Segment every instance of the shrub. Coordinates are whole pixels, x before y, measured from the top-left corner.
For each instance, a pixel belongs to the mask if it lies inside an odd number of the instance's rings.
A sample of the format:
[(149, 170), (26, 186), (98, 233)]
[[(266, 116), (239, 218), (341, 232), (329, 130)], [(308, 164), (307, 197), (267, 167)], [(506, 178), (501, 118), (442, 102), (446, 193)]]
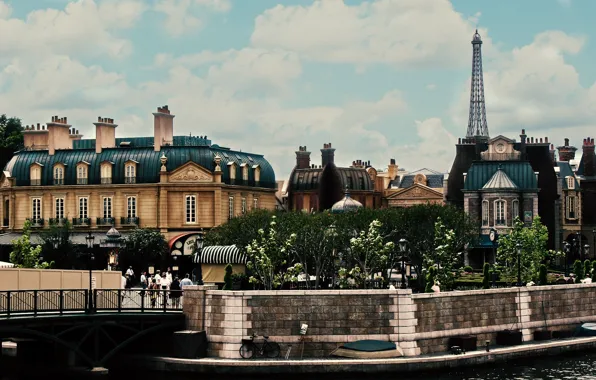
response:
[(490, 287), (490, 265), (489, 263), (485, 263), (483, 269), (483, 279), (482, 283), (483, 285), (483, 289), (489, 289)]
[(584, 277), (590, 277), (592, 272), (592, 264), (589, 259), (585, 259), (584, 263), (583, 271)]
[(547, 285), (548, 282), (547, 277), (547, 268), (545, 264), (541, 264), (539, 268), (539, 285)]
[(473, 272), (473, 268), (471, 266), (467, 265), (468, 266), (464, 266), (463, 270), (466, 272)]
[(584, 278), (583, 271), (583, 266), (580, 260), (576, 260), (573, 265), (573, 270), (575, 277), (575, 283), (580, 283), (583, 278)]
[(227, 264), (225, 268), (224, 285), (223, 290), (232, 290), (233, 286), (233, 268), (231, 264)]

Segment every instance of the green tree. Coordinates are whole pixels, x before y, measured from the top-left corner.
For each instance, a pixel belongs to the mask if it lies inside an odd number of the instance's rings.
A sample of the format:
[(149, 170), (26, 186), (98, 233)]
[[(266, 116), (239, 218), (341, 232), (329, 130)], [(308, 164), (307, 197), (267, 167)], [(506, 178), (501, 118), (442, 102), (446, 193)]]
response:
[(3, 113), (0, 117), (0, 170), (4, 168), (6, 164), (11, 158), (15, 152), (22, 149), (24, 140), (23, 137), (23, 130), (20, 119), (13, 117), (9, 118)]
[(576, 260), (573, 265), (573, 272), (575, 276), (575, 283), (580, 283), (583, 278), (584, 280), (583, 266), (581, 261), (580, 260)]
[(11, 242), (13, 247), (12, 251), (10, 254), (10, 262), (19, 268), (30, 268), (45, 269), (50, 268), (53, 264), (53, 262), (50, 263), (40, 260), (40, 255), (42, 251), (42, 247), (38, 245), (34, 247), (31, 243), (30, 238), (30, 233), (31, 225), (29, 221), (26, 221), (24, 225), (22, 235), (20, 238), (16, 239)]
[[(521, 280), (524, 284), (533, 280), (538, 272), (540, 264), (544, 263), (550, 254), (547, 249), (548, 235), (548, 230), (541, 222), (540, 217), (536, 215), (530, 227), (526, 227), (517, 216), (513, 223), (513, 227), (509, 234), (500, 236), (497, 254), (497, 260), (500, 264), (504, 275), (508, 278), (513, 279), (517, 279), (518, 257), (520, 257)], [(518, 255), (518, 244), (521, 246), (521, 255)]]
[(447, 228), (439, 217), (435, 223), (434, 240), (435, 245), (434, 250), (424, 253), (424, 266), (427, 270), (431, 267), (436, 267), (435, 282), (439, 283), (441, 287), (448, 289), (452, 289), (454, 281), (456, 276), (454, 267), (460, 263), (461, 255), (460, 247), (457, 246), (454, 230)]
[(224, 284), (223, 290), (232, 290), (233, 286), (233, 276), (232, 278), (233, 273), (233, 269), (232, 265), (228, 263), (225, 267)]
[(589, 259), (586, 259), (583, 264), (583, 271), (584, 277), (591, 277), (592, 271), (592, 264)]
[[(72, 227), (69, 221), (65, 220), (63, 224), (51, 223), (48, 230), (43, 231), (40, 235), (43, 242), (42, 247), (43, 256), (46, 260), (54, 262), (54, 268), (63, 269), (71, 269), (75, 268), (79, 265), (77, 255), (79, 251), (76, 245), (72, 243), (71, 239), (72, 233)], [(54, 243), (58, 243), (55, 248)]]
[(136, 272), (146, 269), (150, 264), (157, 265), (161, 265), (168, 250), (167, 243), (164, 237), (158, 230), (143, 228), (137, 228), (129, 233), (126, 237), (124, 247), (120, 248), (118, 258), (120, 268), (126, 268), (131, 265)]
[(489, 289), (490, 287), (490, 264), (486, 262), (483, 267), (483, 279), (482, 283), (483, 285), (483, 289)]
[(546, 264), (541, 264), (539, 268), (539, 285), (546, 285), (548, 284), (547, 273), (547, 268)]

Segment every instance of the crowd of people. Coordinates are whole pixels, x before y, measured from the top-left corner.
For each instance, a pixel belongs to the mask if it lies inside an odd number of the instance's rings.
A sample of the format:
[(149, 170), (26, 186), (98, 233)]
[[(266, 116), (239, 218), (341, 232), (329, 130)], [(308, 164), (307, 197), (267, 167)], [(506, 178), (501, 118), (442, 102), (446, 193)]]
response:
[[(178, 276), (173, 274), (170, 268), (163, 272), (156, 270), (154, 274), (149, 274), (144, 270), (137, 280), (133, 268), (129, 267), (122, 278), (122, 288), (131, 291), (133, 287), (137, 287), (141, 289), (139, 293), (142, 297), (149, 296), (151, 307), (157, 307), (159, 303), (167, 302), (167, 305), (177, 308), (180, 307), (180, 300), (183, 295), (182, 286), (194, 285), (188, 273), (181, 281)], [(155, 292), (160, 289), (163, 292)]]

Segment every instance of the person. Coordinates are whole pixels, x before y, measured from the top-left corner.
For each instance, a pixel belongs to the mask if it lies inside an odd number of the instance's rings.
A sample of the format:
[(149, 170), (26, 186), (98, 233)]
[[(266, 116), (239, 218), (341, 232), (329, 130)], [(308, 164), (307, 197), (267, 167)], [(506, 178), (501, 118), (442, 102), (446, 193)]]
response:
[(188, 273), (184, 276), (186, 277), (180, 281), (180, 285), (181, 287), (190, 285), (194, 285), (193, 284), (192, 280), (190, 280), (190, 275)]
[(170, 285), (173, 281), (171, 268), (168, 267), (165, 275), (166, 275), (167, 280)]
[(142, 288), (142, 289), (146, 289), (148, 285), (147, 279), (146, 272), (142, 272), (141, 275), (140, 280), (140, 284)]
[(157, 283), (156, 279), (153, 279), (150, 285), (149, 285), (151, 306), (153, 308), (157, 307), (156, 306), (156, 302), (158, 293), (157, 290), (159, 289), (159, 285)]
[(182, 294), (180, 283), (178, 277), (175, 277), (173, 281), (170, 285), (170, 298), (172, 301), (172, 305), (175, 309), (180, 307), (180, 298)]
[(134, 269), (133, 271), (132, 266), (129, 266), (129, 267), (126, 272), (126, 276), (127, 274), (131, 279), (131, 281), (134, 277)]

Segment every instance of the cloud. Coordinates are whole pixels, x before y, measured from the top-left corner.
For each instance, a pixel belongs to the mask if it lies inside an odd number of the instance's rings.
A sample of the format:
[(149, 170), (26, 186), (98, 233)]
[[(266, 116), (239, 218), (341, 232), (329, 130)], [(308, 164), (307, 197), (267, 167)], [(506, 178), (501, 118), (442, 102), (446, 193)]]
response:
[(177, 37), (192, 31), (201, 29), (203, 25), (202, 18), (198, 15), (205, 11), (218, 12), (228, 12), (231, 8), (231, 2), (228, 0), (160, 0), (154, 5), (154, 10), (165, 15), (164, 27), (171, 36)]
[(0, 20), (4, 19), (8, 19), (12, 13), (12, 9), (10, 5), (2, 1), (0, 1)]
[[(459, 66), (469, 64), (470, 42), (479, 13), (473, 20), (467, 20), (460, 14), (455, 11), (449, 0), (380, 0), (368, 2), (353, 6), (346, 5), (343, 1), (319, 1), (307, 6), (288, 6), (278, 5), (266, 11), (256, 18), (254, 31), (251, 37), (251, 45), (262, 48), (282, 48), (296, 52), (302, 57), (317, 61), (359, 64), (383, 63), (401, 67), (434, 66)], [(485, 46), (490, 46), (490, 40), (486, 39)]]
[(557, 0), (558, 3), (562, 6), (567, 8), (571, 6), (572, 4), (572, 0)]

